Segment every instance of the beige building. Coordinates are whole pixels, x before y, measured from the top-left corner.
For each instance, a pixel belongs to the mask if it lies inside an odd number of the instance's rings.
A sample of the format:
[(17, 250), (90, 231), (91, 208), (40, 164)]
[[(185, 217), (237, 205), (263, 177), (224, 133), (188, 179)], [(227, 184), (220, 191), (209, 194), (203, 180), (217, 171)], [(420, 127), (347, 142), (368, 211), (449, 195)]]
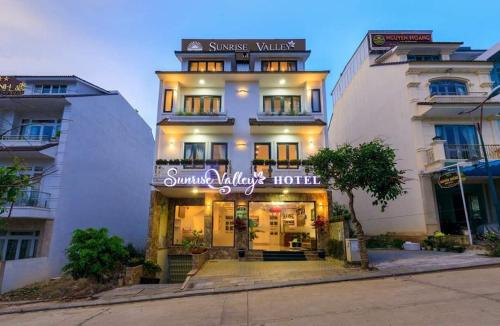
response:
[[(420, 237), (438, 230), (452, 234), (467, 234), (466, 216), (459, 186), (444, 189), (438, 185), (438, 178), (448, 170), (453, 171), (455, 163), (460, 163), (466, 175), (464, 189), (468, 216), (473, 234), (493, 226), (497, 220), (484, 171), (480, 169), (483, 159), (479, 144), (479, 136), (475, 123), (479, 121), (479, 110), (469, 113), (464, 113), (478, 106), (492, 91), (492, 69), (498, 56), (498, 51), (473, 50), (462, 46), (462, 42), (433, 42), (431, 31), (369, 31), (347, 64), (332, 93), (334, 104), (334, 109), (328, 132), (329, 145), (333, 147), (346, 143), (358, 144), (376, 138), (380, 138), (397, 150), (399, 168), (407, 170), (406, 195), (390, 203), (385, 212), (371, 205), (372, 200), (363, 192), (356, 193), (355, 206), (367, 233), (371, 235), (393, 232), (403, 235)], [(500, 134), (499, 125), (500, 103), (498, 99), (493, 98), (484, 105), (483, 137), (496, 180), (499, 170), (495, 160), (499, 158), (500, 146)], [(334, 200), (341, 202), (347, 202), (341, 194), (334, 194)], [(497, 188), (500, 182), (494, 180)]]

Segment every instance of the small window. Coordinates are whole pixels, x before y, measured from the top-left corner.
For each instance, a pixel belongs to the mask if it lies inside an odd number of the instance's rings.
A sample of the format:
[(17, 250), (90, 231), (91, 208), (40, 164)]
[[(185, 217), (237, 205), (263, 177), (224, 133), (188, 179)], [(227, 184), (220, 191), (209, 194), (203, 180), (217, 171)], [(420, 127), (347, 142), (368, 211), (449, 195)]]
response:
[(172, 112), (173, 106), (173, 90), (171, 89), (165, 89), (164, 102), (164, 112)]
[(204, 162), (205, 158), (205, 143), (185, 143), (184, 148), (184, 159), (190, 162), (183, 164), (184, 168), (193, 169), (203, 169), (205, 166)]
[(223, 71), (223, 66), (224, 62), (222, 61), (189, 61), (188, 70), (194, 72), (219, 72)]
[(299, 168), (297, 164), (289, 164), (293, 161), (297, 161), (299, 156), (298, 149), (298, 143), (278, 143), (277, 149), (278, 163), (278, 168), (283, 169), (291, 168), (295, 169)]
[(312, 112), (321, 112), (321, 108), (320, 91), (319, 89), (315, 89), (311, 90), (311, 108)]
[(67, 85), (55, 85), (45, 84), (43, 85), (35, 85), (34, 92), (34, 93), (39, 94), (63, 94), (67, 92)]
[(261, 71), (272, 72), (279, 72), (296, 71), (297, 69), (297, 61), (286, 61), (288, 60), (281, 61), (265, 60), (261, 62)]
[(407, 61), (416, 61), (420, 62), (424, 61), (428, 62), (429, 61), (441, 61), (441, 56), (439, 55), (407, 55)]
[(460, 81), (452, 80), (436, 80), (431, 82), (429, 87), (431, 96), (438, 95), (467, 95), (468, 93), (467, 87), (465, 83)]

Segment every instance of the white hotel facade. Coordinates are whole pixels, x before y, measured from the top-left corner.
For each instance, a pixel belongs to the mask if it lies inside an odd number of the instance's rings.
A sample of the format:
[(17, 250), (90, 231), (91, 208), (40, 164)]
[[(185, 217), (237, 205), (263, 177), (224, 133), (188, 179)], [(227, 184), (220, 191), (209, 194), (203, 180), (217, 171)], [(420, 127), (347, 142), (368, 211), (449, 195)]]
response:
[(75, 76), (1, 76), (0, 84), (0, 165), (9, 167), (16, 158), (24, 169), (23, 173), (32, 176), (32, 184), (22, 192), (18, 199), (1, 217), (6, 223), (6, 229), (0, 233), (0, 284), (2, 293), (30, 283), (59, 275), (66, 261), (65, 252), (74, 230), (78, 228), (108, 228), (111, 234), (119, 236), (139, 247), (143, 247), (147, 231), (148, 204), (154, 147), (154, 142), (151, 130), (139, 115), (118, 92), (103, 89)]
[[(334, 107), (328, 131), (329, 143), (333, 147), (346, 143), (359, 144), (379, 137), (396, 150), (399, 168), (407, 170), (406, 194), (394, 201), (382, 212), (371, 204), (372, 200), (362, 192), (356, 194), (355, 207), (368, 235), (392, 232), (409, 237), (421, 238), (438, 230), (450, 234), (464, 235), (468, 233), (466, 219), (468, 214), (472, 235), (497, 227), (499, 218), (496, 214), (492, 194), (488, 187), (477, 124), (480, 120), (480, 109), (467, 113), (485, 101), (499, 81), (500, 43), (488, 50), (477, 50), (462, 46), (462, 42), (433, 42), (432, 31), (369, 31), (347, 63), (332, 92)], [(500, 195), (500, 100), (497, 96), (484, 103), (482, 133), (491, 165), (496, 193)], [(444, 188), (438, 185), (439, 177), (445, 173), (455, 171), (457, 162), (461, 167), (465, 177), (464, 182), (465, 211), (459, 187)], [(348, 202), (340, 193), (334, 193), (335, 201)]]
[[(267, 251), (288, 251), (294, 239), (300, 238), (300, 250), (313, 252), (320, 247), (312, 222), (318, 216), (327, 217), (328, 203), (326, 190), (302, 163), (312, 154), (326, 145), (326, 118), (325, 81), (328, 71), (310, 71), (305, 68), (309, 53), (303, 39), (288, 40), (182, 40), (182, 50), (175, 52), (182, 68), (177, 71), (156, 71), (159, 81), (158, 119), (156, 134), (156, 166), (152, 193), (148, 255), (163, 266), (168, 279), (168, 257), (187, 252), (182, 243), (192, 237), (194, 231), (201, 233), (211, 258), (237, 258), (239, 249), (260, 258)], [(243, 232), (235, 231), (235, 216), (254, 226)], [(225, 174), (227, 178), (221, 186), (217, 180), (210, 187), (203, 181), (207, 176), (215, 180)], [(256, 239), (248, 239), (251, 231), (257, 231)]]

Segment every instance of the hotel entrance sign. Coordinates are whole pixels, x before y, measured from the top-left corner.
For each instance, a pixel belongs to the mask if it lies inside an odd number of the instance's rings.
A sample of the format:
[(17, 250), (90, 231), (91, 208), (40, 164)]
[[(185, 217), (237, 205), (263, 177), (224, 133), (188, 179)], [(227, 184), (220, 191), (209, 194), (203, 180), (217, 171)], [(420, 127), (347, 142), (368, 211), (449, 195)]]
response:
[(317, 186), (322, 185), (318, 176), (275, 176), (271, 178), (266, 178), (262, 172), (254, 172), (252, 176), (245, 176), (243, 172), (238, 171), (230, 175), (226, 173), (220, 174), (218, 170), (214, 169), (208, 169), (201, 175), (179, 176), (177, 168), (170, 168), (167, 172), (163, 183), (166, 187), (185, 186), (194, 186), (192, 187), (204, 186), (218, 191), (221, 195), (226, 195), (232, 192), (233, 188), (239, 187), (243, 187), (245, 195), (252, 195), (257, 185), (264, 185), (265, 179), (270, 179), (271, 185), (292, 185)]
[(238, 40), (230, 39), (182, 39), (182, 51), (224, 52), (279, 52), (302, 51), (306, 51), (305, 39), (261, 39)]

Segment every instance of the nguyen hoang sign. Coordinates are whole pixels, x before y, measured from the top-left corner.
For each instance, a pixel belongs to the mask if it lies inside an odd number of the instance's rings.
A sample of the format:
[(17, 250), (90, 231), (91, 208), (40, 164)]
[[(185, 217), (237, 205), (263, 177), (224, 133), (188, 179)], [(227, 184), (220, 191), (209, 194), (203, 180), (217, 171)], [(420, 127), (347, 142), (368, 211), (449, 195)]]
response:
[(23, 95), (26, 87), (26, 84), (22, 81), (19, 80), (14, 77), (8, 76), (0, 76), (0, 95)]
[(231, 39), (182, 39), (182, 51), (225, 52), (223, 51), (242, 52), (278, 52), (301, 51), (306, 51), (305, 39), (245, 39), (241, 40)]
[(413, 43), (428, 42), (432, 42), (432, 33), (378, 33), (374, 32), (369, 34), (369, 40), (370, 50), (387, 50), (396, 45), (400, 43)]
[(233, 188), (242, 187), (246, 195), (251, 195), (258, 185), (264, 185), (265, 179), (270, 179), (271, 185), (320, 186), (321, 184), (319, 177), (315, 176), (300, 175), (296, 176), (276, 176), (269, 178), (265, 177), (262, 172), (255, 172), (250, 176), (246, 175), (242, 172), (238, 171), (230, 175), (226, 173), (220, 174), (218, 170), (214, 169), (207, 169), (203, 175), (198, 175), (178, 176), (178, 168), (171, 168), (167, 171), (167, 175), (162, 183), (167, 187), (184, 186), (191, 186), (195, 187), (202, 186), (217, 190), (221, 195), (226, 195), (232, 192)]

